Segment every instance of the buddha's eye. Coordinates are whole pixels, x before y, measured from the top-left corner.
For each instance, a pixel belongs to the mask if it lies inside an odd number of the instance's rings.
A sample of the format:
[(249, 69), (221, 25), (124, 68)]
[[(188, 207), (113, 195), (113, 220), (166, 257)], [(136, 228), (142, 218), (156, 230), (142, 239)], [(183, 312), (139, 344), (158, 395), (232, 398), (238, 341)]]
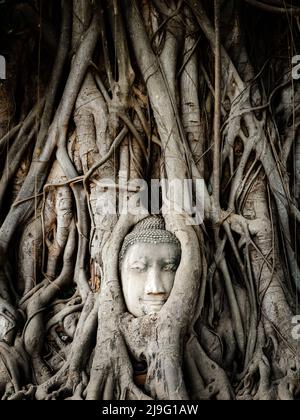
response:
[(130, 265), (130, 269), (136, 271), (141, 272), (145, 272), (147, 270), (147, 266), (145, 264), (141, 264), (137, 263), (138, 264), (133, 264), (131, 267)]
[(177, 264), (173, 263), (169, 263), (169, 264), (164, 265), (162, 268), (163, 271), (170, 272), (175, 272), (177, 269)]

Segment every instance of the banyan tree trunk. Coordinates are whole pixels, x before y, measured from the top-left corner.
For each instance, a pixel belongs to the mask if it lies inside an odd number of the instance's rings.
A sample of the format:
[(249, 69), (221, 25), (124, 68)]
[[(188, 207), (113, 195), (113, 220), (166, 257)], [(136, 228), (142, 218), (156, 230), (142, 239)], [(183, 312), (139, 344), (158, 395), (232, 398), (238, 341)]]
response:
[[(300, 45), (300, 7), (278, 0), (119, 0), (4, 1), (0, 5), (0, 54), (7, 58), (6, 80), (0, 80), (0, 399), (77, 399), (86, 400), (141, 399), (175, 400), (194, 399), (294, 400), (299, 398), (299, 348), (294, 330), (300, 289), (298, 248), (300, 148), (299, 137), (299, 81), (293, 80), (292, 59)], [(153, 213), (160, 214), (181, 245), (181, 259), (170, 296), (160, 311), (137, 318), (128, 312), (122, 290), (119, 255), (124, 239), (136, 224)], [(137, 379), (136, 364), (144, 365), (143, 381)]]

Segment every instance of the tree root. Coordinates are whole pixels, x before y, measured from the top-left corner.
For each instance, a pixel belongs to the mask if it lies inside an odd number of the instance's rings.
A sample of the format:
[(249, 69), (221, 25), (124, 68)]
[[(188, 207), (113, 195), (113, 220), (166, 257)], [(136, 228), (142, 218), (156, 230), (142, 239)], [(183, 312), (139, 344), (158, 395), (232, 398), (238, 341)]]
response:
[(260, 350), (255, 353), (251, 362), (243, 379), (239, 385), (237, 389), (237, 399), (242, 400), (274, 400), (276, 395), (275, 389), (272, 385), (271, 380), (271, 366), (269, 361), (266, 355)]
[(187, 363), (187, 368), (189, 373), (189, 377), (192, 378), (192, 386), (191, 393), (193, 398), (201, 400), (203, 399), (208, 400), (230, 400), (235, 399), (233, 390), (226, 373), (220, 366), (210, 359), (202, 348), (196, 336), (191, 336), (189, 340), (187, 341), (185, 349), (185, 359)]

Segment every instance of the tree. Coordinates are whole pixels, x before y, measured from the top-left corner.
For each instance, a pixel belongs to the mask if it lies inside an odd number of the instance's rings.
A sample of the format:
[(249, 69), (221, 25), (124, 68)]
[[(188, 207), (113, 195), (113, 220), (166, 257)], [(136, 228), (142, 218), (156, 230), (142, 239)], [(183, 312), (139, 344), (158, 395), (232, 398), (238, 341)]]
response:
[[(299, 83), (292, 78), (292, 59), (299, 45), (299, 8), (277, 0), (212, 1), (198, 0), (63, 0), (59, 1), (4, 1), (1, 5), (1, 52), (7, 59), (7, 79), (0, 85), (0, 162), (2, 174), (0, 184), (0, 394), (3, 399), (259, 399), (297, 399), (299, 394), (299, 351), (293, 317), (297, 315), (300, 283), (297, 251), (300, 189)], [(162, 210), (168, 228), (181, 242), (182, 256), (171, 297), (159, 313), (136, 319), (126, 312), (120, 284), (118, 258), (123, 240), (132, 227), (146, 215), (120, 211), (138, 192), (137, 179), (144, 179), (149, 186), (151, 179), (184, 180), (202, 180), (203, 189), (190, 188), (192, 198), (203, 204), (202, 223), (191, 223), (191, 214)], [(137, 384), (132, 359), (142, 361), (148, 366), (145, 386)], [(170, 200), (176, 196), (176, 191), (170, 189), (164, 194)], [(118, 202), (118, 212), (107, 211)]]

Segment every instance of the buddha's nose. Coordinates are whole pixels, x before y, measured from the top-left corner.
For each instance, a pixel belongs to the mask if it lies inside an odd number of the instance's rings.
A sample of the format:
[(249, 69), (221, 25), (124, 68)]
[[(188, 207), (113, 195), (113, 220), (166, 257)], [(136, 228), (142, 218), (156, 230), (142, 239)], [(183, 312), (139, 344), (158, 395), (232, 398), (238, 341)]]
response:
[(153, 294), (164, 294), (167, 292), (166, 291), (164, 287), (161, 275), (161, 272), (159, 268), (154, 267), (149, 270), (147, 280), (145, 291), (146, 295)]

